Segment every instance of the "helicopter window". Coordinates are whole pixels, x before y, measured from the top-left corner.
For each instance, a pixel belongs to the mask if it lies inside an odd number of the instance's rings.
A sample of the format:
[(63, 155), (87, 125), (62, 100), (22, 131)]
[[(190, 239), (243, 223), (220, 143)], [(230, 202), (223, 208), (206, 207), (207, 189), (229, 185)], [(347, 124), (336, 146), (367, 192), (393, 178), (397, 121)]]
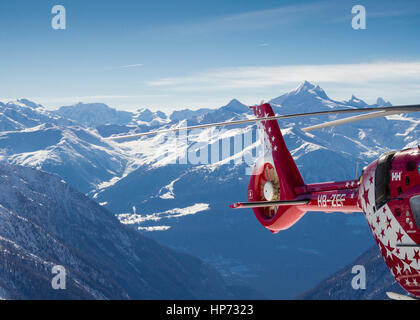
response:
[(377, 166), (375, 172), (375, 202), (376, 208), (379, 208), (387, 202), (390, 198), (390, 171), (392, 167), (392, 163), (395, 152), (394, 150), (393, 152), (389, 152), (384, 154), (378, 159)]
[(410, 198), (410, 204), (411, 210), (413, 215), (418, 229), (420, 229), (420, 195), (418, 195)]

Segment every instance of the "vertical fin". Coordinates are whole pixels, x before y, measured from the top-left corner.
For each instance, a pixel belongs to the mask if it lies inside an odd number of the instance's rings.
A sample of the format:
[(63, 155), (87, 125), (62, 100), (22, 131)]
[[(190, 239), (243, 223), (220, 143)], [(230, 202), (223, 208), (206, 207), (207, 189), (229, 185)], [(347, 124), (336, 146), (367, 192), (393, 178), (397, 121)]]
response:
[[(295, 187), (304, 185), (303, 179), (297, 167), (295, 162), (286, 145), (280, 129), (277, 120), (269, 120), (258, 122), (261, 141), (263, 146), (264, 158), (272, 158), (274, 166), (280, 181), (281, 193), (280, 200), (290, 200), (294, 199), (296, 195), (294, 191)], [(266, 103), (256, 107), (253, 107), (254, 113), (258, 118), (274, 116), (274, 112), (270, 104)]]
[[(304, 182), (295, 162), (286, 145), (279, 127), (277, 120), (267, 120), (258, 122), (260, 137), (263, 149), (263, 156), (257, 160), (248, 186), (248, 202), (267, 201), (285, 201), (298, 200), (296, 195), (295, 188), (300, 186), (304, 186)], [(253, 208), (254, 213), (261, 224), (272, 232), (277, 232), (288, 228), (297, 222), (306, 212), (299, 206), (278, 206), (274, 205), (270, 207)], [(255, 115), (259, 118), (275, 116), (270, 104), (266, 103), (252, 108)]]

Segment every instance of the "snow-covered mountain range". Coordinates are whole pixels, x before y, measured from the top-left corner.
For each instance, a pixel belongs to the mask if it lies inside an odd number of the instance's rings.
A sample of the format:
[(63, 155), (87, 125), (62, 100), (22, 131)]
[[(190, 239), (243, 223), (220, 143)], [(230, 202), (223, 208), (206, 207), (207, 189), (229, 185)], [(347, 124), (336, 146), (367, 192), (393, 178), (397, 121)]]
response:
[[(252, 286), (271, 298), (291, 298), (309, 289), (338, 269), (352, 261), (373, 244), (372, 237), (362, 215), (326, 214), (310, 213), (291, 229), (274, 236), (259, 226), (251, 211), (233, 212), (227, 204), (245, 200), (249, 169), (256, 154), (259, 142), (256, 138), (254, 124), (220, 129), (207, 129), (191, 132), (186, 140), (173, 135), (122, 140), (118, 142), (104, 139), (112, 135), (137, 133), (155, 129), (247, 118), (251, 116), (250, 109), (236, 99), (217, 109), (183, 110), (175, 111), (170, 115), (141, 108), (135, 112), (121, 112), (102, 104), (79, 104), (51, 111), (35, 103), (22, 99), (0, 105), (0, 158), (7, 163), (27, 166), (58, 174), (67, 182), (111, 211), (125, 224), (164, 244), (200, 257), (217, 268), (229, 283)], [(287, 144), (307, 183), (355, 178), (366, 164), (390, 149), (401, 149), (418, 144), (420, 117), (416, 114), (390, 116), (307, 133), (302, 131), (303, 127), (338, 118), (339, 116), (312, 117), (279, 122)], [(380, 97), (373, 106), (352, 95), (348, 101), (333, 101), (322, 88), (305, 81), (296, 89), (270, 100), (276, 113), (286, 114), (347, 108), (391, 105)], [(242, 148), (234, 148), (212, 160), (212, 154), (226, 143), (233, 146), (238, 139), (248, 143)], [(200, 162), (201, 154), (195, 150), (209, 146), (208, 162)]]

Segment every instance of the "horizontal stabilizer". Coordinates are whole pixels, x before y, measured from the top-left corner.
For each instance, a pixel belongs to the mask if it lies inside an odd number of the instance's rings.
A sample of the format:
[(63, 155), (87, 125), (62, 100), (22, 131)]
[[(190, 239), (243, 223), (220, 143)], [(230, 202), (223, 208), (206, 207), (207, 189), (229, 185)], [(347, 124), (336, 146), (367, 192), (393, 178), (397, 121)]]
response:
[(257, 208), (264, 207), (283, 206), (304, 205), (309, 203), (310, 199), (305, 199), (301, 200), (290, 200), (268, 201), (260, 201), (256, 202), (240, 203), (235, 203), (232, 205), (229, 206), (234, 209), (247, 208)]

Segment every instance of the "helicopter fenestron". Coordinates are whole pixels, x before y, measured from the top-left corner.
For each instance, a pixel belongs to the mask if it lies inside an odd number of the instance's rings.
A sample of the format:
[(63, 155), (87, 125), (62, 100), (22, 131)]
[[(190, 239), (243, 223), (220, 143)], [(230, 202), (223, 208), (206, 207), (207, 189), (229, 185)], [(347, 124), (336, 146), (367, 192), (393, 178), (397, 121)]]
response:
[(420, 111), (420, 105), (335, 110), (285, 115), (275, 115), (269, 103), (251, 107), (256, 118), (154, 131), (130, 135), (109, 137), (114, 140), (209, 127), (235, 125), (256, 122), (260, 131), (261, 142), (263, 146), (263, 153), (254, 165), (247, 191), (248, 203), (237, 202), (230, 206), (235, 209), (251, 208), (261, 225), (274, 233), (290, 228), (308, 212), (342, 212), (346, 213), (363, 212), (380, 251), (390, 271), (396, 280), (405, 290), (420, 299), (420, 146), (403, 150), (387, 152), (365, 167), (359, 179), (336, 182), (329, 182), (310, 184), (305, 183), (284, 141), (277, 119), (286, 119), (319, 115), (360, 113), (360, 114), (303, 128), (304, 132), (364, 120), (396, 114), (401, 114)]

